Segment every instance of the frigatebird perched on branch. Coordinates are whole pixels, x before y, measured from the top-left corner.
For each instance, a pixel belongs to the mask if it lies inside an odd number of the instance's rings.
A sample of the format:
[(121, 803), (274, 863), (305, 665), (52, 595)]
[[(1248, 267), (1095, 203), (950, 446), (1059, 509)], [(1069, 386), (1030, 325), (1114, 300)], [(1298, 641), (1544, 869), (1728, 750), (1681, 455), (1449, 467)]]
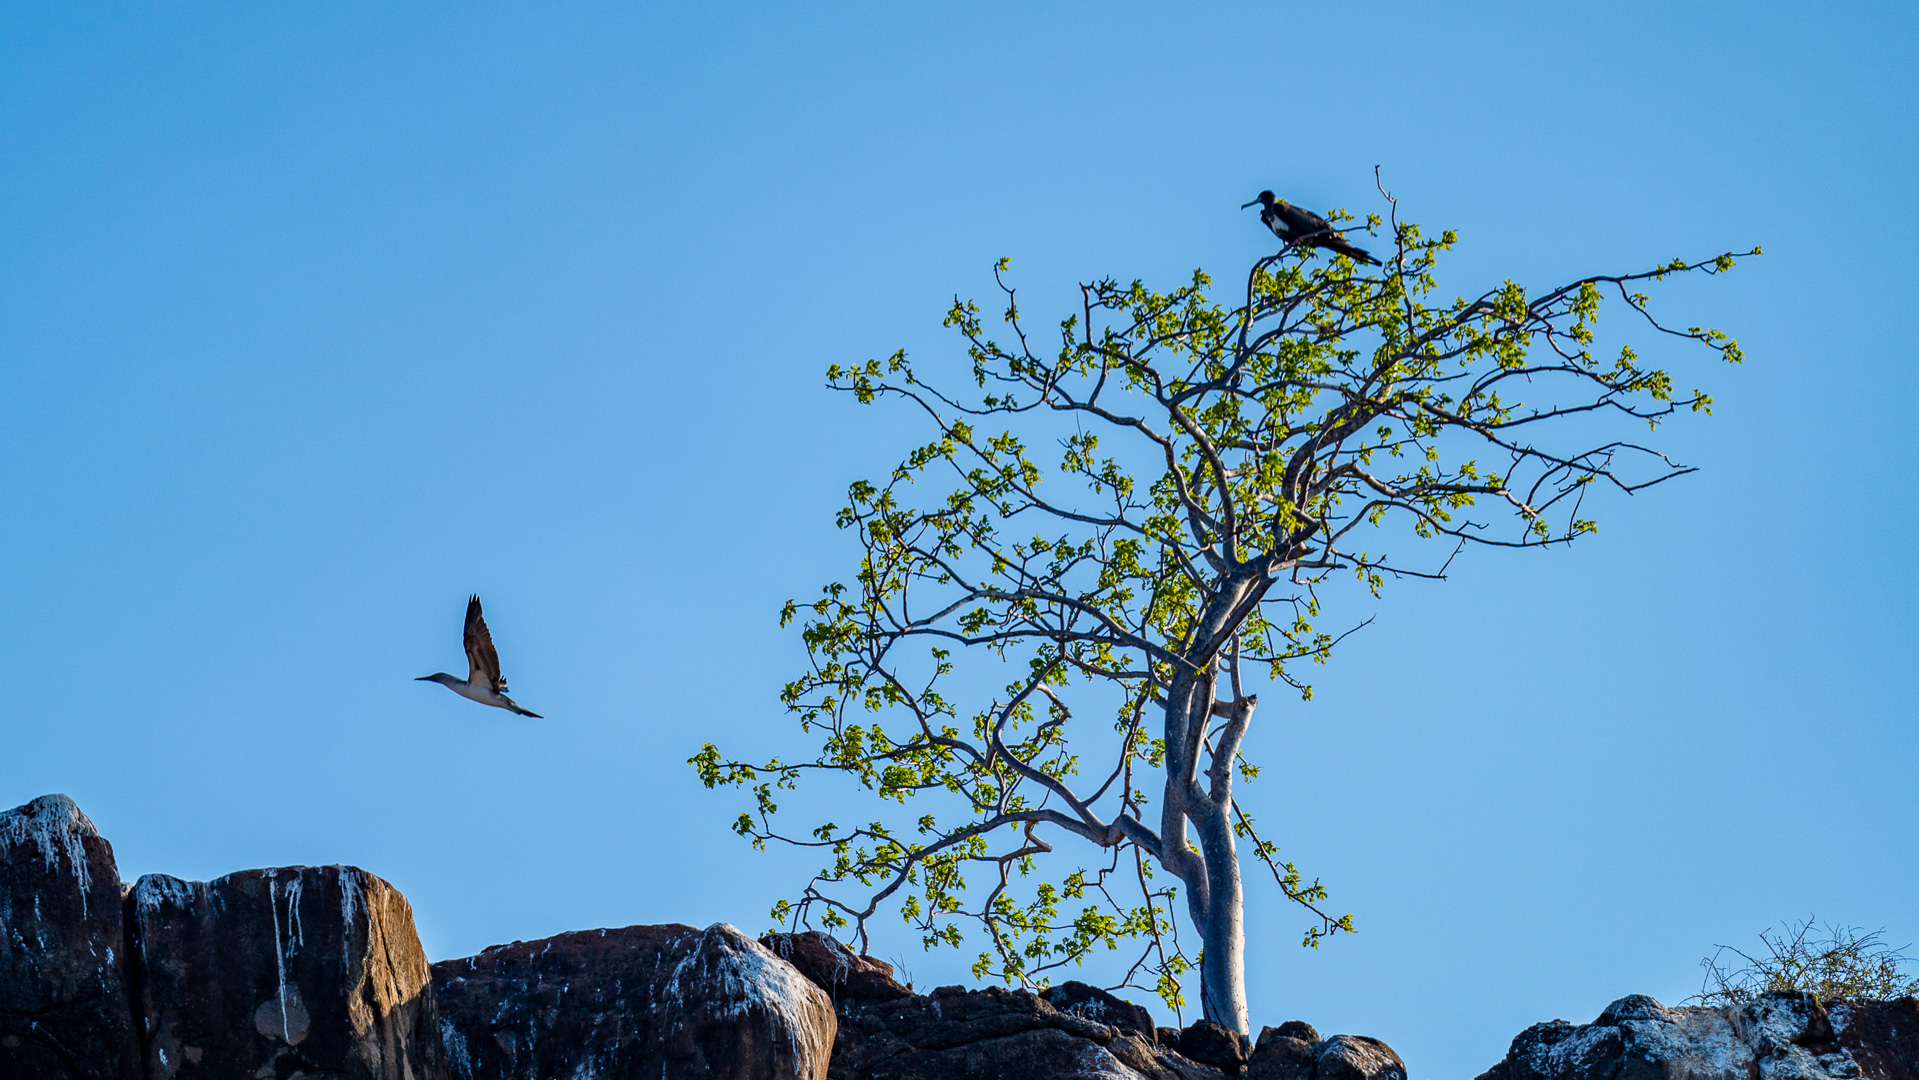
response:
[(1242, 209), (1258, 204), (1262, 207), (1261, 220), (1285, 243), (1324, 248), (1349, 256), (1358, 262), (1379, 265), (1379, 260), (1347, 241), (1341, 232), (1327, 219), (1275, 197), (1272, 191), (1262, 191), (1254, 200), (1242, 205)]
[(434, 681), (446, 686), (457, 694), (480, 703), (509, 710), (528, 717), (543, 718), (538, 714), (525, 709), (506, 696), (507, 685), (502, 675), (498, 655), (483, 617), (480, 599), (474, 594), (469, 600), (465, 618), (464, 645), (469, 661), (469, 676), (465, 681), (444, 672), (422, 677), (415, 681)]

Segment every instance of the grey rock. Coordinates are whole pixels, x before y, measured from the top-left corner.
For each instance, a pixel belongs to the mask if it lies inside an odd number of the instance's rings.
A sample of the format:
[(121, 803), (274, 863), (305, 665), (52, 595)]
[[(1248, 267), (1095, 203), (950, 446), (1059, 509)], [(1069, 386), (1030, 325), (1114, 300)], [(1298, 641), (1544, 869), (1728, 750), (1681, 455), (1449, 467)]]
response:
[(1767, 994), (1741, 1005), (1721, 1008), (1699, 1006), (1670, 1008), (1640, 994), (1611, 1003), (1591, 1025), (1573, 1025), (1561, 1020), (1532, 1026), (1515, 1039), (1505, 1059), (1483, 1074), (1480, 1080), (1919, 1080), (1919, 1001), (1822, 1003), (1812, 995), (1796, 992)]
[(1391, 1048), (1379, 1040), (1364, 1036), (1334, 1035), (1319, 1044), (1315, 1080), (1406, 1080), (1405, 1064)]
[(1750, 1047), (1738, 1037), (1735, 1027), (1720, 1010), (1694, 1007), (1667, 1009), (1646, 997), (1664, 1013), (1663, 1019), (1656, 1014), (1621, 1018), (1625, 1056), (1622, 1066), (1623, 1076), (1699, 1080), (1748, 1080), (1755, 1060)]
[(1608, 1005), (1593, 1023), (1603, 1026), (1616, 1026), (1627, 1020), (1642, 1020), (1658, 1022), (1673, 1022), (1674, 1013), (1655, 999), (1647, 995), (1633, 994), (1619, 999)]
[(1759, 1053), (1783, 1053), (1788, 1047), (1830, 1039), (1832, 1031), (1827, 1011), (1815, 996), (1800, 991), (1767, 994), (1728, 1010), (1728, 1017), (1742, 1040)]

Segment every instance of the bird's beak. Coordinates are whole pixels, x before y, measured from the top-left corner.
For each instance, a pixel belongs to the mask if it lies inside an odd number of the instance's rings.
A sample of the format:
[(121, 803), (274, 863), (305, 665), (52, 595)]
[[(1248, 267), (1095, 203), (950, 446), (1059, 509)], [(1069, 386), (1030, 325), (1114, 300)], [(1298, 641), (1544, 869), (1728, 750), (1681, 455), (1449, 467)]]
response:
[(1256, 205), (1259, 201), (1257, 198), (1241, 205), (1241, 209), (1247, 208)]
[(424, 677), (419, 677), (414, 681), (434, 681), (433, 676), (426, 676)]

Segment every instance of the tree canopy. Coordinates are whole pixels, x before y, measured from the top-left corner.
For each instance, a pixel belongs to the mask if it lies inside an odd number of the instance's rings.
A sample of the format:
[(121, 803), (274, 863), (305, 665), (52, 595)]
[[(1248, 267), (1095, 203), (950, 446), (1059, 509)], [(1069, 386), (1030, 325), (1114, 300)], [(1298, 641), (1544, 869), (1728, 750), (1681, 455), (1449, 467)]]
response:
[[(827, 371), (828, 384), (866, 404), (902, 401), (925, 416), (930, 434), (882, 478), (853, 482), (836, 520), (858, 543), (857, 570), (781, 613), (799, 627), (811, 665), (784, 687), (783, 702), (818, 749), (797, 760), (728, 757), (710, 743), (691, 760), (708, 786), (743, 785), (755, 800), (734, 827), (757, 846), (773, 841), (819, 849), (826, 865), (771, 913), (781, 924), (851, 932), (864, 950), (871, 919), (890, 910), (934, 945), (961, 946), (968, 925), (983, 933), (975, 976), (1036, 984), (1100, 951), (1133, 946), (1122, 984), (1148, 987), (1177, 1009), (1197, 964), (1205, 1015), (1245, 1032), (1242, 843), (1304, 912), (1306, 945), (1354, 926), (1256, 827), (1235, 794), (1260, 771), (1240, 753), (1264, 683), (1311, 691), (1299, 663), (1322, 661), (1359, 616), (1327, 607), (1341, 582), (1375, 595), (1393, 577), (1439, 577), (1463, 547), (1554, 547), (1593, 531), (1592, 495), (1633, 493), (1687, 472), (1648, 441), (1671, 416), (1709, 411), (1711, 400), (1626, 344), (1601, 352), (1594, 336), (1602, 302), (1617, 302), (1658, 340), (1736, 363), (1742, 353), (1724, 332), (1655, 319), (1642, 288), (1675, 275), (1724, 273), (1741, 253), (1580, 279), (1535, 293), (1510, 280), (1471, 297), (1439, 298), (1437, 262), (1456, 240), (1389, 217), (1364, 223), (1393, 244), (1383, 266), (1369, 269), (1296, 243), (1257, 261), (1227, 299), (1203, 271), (1168, 291), (1110, 278), (1086, 284), (1051, 345), (1033, 341), (1002, 259), (997, 332), (977, 304), (956, 299), (945, 321), (965, 339), (970, 379), (945, 363), (919, 367), (903, 353)], [(848, 777), (877, 799), (804, 831), (781, 826), (780, 794), (821, 771)], [(1070, 859), (1046, 858), (1063, 837), (1083, 841)]]

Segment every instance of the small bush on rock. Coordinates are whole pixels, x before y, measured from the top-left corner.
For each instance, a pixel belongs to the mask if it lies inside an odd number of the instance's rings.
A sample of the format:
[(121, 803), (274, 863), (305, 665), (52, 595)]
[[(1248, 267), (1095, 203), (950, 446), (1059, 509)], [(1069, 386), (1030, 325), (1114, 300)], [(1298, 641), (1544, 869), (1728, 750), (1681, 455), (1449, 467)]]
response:
[[(1758, 957), (1731, 946), (1719, 946), (1715, 954), (1700, 961), (1707, 973), (1701, 992), (1692, 999), (1707, 1005), (1738, 1005), (1772, 991), (1807, 991), (1824, 1000), (1857, 999), (1884, 1000), (1919, 994), (1919, 979), (1906, 966), (1912, 958), (1882, 942), (1884, 929), (1867, 933), (1858, 928), (1828, 923), (1816, 930), (1816, 919), (1810, 917), (1802, 923), (1783, 923), (1777, 932), (1769, 928), (1758, 933), (1766, 952)], [(1744, 965), (1729, 959), (1728, 952)]]

